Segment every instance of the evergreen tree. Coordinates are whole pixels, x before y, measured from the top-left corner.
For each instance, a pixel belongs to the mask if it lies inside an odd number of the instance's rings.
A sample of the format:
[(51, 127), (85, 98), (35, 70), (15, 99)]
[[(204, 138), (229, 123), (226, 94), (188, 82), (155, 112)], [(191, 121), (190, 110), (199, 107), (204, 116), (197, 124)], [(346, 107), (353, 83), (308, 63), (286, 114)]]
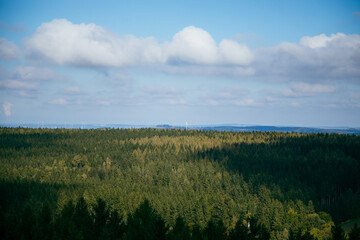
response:
[(27, 205), (24, 210), (21, 218), (21, 222), (20, 229), (22, 238), (27, 240), (36, 239), (36, 218), (34, 214), (33, 210), (30, 205)]
[(231, 240), (248, 240), (249, 238), (248, 234), (249, 230), (247, 226), (245, 225), (244, 225), (243, 221), (239, 219), (236, 224), (235, 228), (232, 232), (231, 235)]
[(156, 239), (160, 240), (166, 238), (166, 233), (167, 229), (165, 227), (165, 223), (161, 216), (156, 213), (152, 208), (148, 200), (144, 200), (144, 202), (136, 209), (134, 213), (129, 215), (128, 220), (126, 239), (143, 240), (156, 240)]
[(349, 236), (349, 240), (360, 240), (360, 229), (357, 225), (356, 223), (353, 228), (351, 230), (348, 235)]
[(227, 239), (226, 230), (226, 229), (222, 221), (221, 220), (215, 221), (213, 218), (208, 221), (207, 225), (204, 230), (204, 238), (208, 240), (216, 240)]
[(266, 240), (270, 239), (270, 234), (269, 232), (262, 224), (258, 223), (257, 219), (253, 217), (252, 217), (248, 219), (249, 225), (249, 239), (261, 239)]
[(115, 210), (110, 213), (110, 216), (108, 220), (109, 221), (106, 226), (107, 231), (110, 239), (121, 239), (124, 234), (126, 231), (126, 227), (123, 219), (121, 218), (116, 210)]
[(38, 238), (40, 239), (47, 240), (51, 240), (53, 236), (53, 230), (54, 232), (53, 225), (53, 219), (52, 215), (48, 202), (45, 202), (43, 205), (38, 217)]
[(191, 232), (191, 239), (194, 240), (202, 240), (203, 238), (202, 232), (199, 225), (195, 223), (192, 227)]
[(184, 221), (182, 217), (178, 216), (176, 219), (175, 225), (172, 231), (170, 231), (168, 235), (168, 239), (177, 240), (186, 240), (190, 239), (190, 232), (188, 227)]
[(344, 231), (340, 225), (338, 224), (334, 224), (336, 225), (332, 226), (331, 231), (333, 240), (346, 240), (346, 236)]
[(73, 221), (76, 227), (83, 239), (91, 239), (92, 237), (93, 230), (92, 228), (93, 224), (92, 223), (92, 219), (88, 210), (88, 206), (84, 198), (80, 197), (77, 202), (74, 213), (73, 217)]
[(109, 233), (104, 233), (108, 231), (108, 229), (106, 227), (107, 222), (109, 215), (109, 210), (107, 209), (105, 201), (101, 199), (98, 199), (96, 204), (93, 209), (94, 213), (93, 219), (94, 217), (93, 228), (93, 233), (92, 238), (95, 239), (99, 239), (100, 236), (103, 235), (110, 237), (111, 234)]
[(83, 234), (79, 231), (74, 220), (75, 208), (74, 203), (70, 200), (69, 200), (61, 212), (56, 221), (55, 228), (55, 239), (68, 240), (75, 240), (80, 239), (80, 240), (84, 238)]

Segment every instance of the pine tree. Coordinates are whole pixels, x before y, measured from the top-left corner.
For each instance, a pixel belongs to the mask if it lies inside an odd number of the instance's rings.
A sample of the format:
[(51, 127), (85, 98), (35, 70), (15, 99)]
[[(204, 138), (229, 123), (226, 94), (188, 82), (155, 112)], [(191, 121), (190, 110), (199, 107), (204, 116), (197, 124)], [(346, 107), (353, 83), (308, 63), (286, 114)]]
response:
[(332, 226), (331, 231), (333, 239), (334, 240), (346, 240), (345, 232), (344, 231), (340, 225), (338, 224), (334, 224), (336, 225)]
[(53, 225), (53, 220), (52, 215), (48, 202), (45, 202), (43, 205), (38, 217), (38, 238), (41, 239), (47, 240), (51, 240), (53, 236), (53, 230), (54, 232)]
[(348, 235), (349, 236), (349, 240), (360, 240), (360, 229), (357, 225), (356, 223), (354, 226), (355, 227), (353, 227)]

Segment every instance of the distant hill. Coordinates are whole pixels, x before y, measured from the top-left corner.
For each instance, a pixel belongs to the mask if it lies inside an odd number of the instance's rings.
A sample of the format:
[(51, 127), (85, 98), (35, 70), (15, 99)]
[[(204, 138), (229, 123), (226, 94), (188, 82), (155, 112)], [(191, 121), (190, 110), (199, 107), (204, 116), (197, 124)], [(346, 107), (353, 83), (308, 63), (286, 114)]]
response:
[(206, 127), (207, 126), (199, 128), (204, 130), (225, 131), (248, 131), (246, 132), (257, 131), (268, 132), (272, 131), (283, 132), (287, 132), (308, 133), (328, 133), (347, 134), (351, 134), (360, 135), (360, 129), (348, 128), (343, 129), (321, 128), (299, 127), (276, 126), (212, 126)]
[[(308, 133), (326, 133), (349, 134), (360, 135), (360, 129), (350, 128), (326, 128), (304, 127), (299, 127), (277, 126), (249, 126), (227, 125), (216, 125), (214, 126), (204, 125), (202, 126), (189, 126), (188, 129), (198, 130), (213, 131), (230, 131), (239, 132), (243, 131), (248, 132), (258, 131), (265, 132), (269, 132), (273, 131), (280, 132), (287, 132)], [(156, 128), (166, 128), (185, 129), (185, 126), (174, 126), (166, 124), (161, 125), (156, 125)]]
[(177, 128), (175, 127), (174, 127), (168, 124), (163, 124), (161, 125), (156, 125), (156, 128)]
[[(308, 127), (284, 126), (268, 126), (254, 125), (256, 126), (248, 125), (227, 125), (196, 125), (188, 126), (187, 129), (194, 130), (217, 131), (233, 131), (238, 132), (242, 131), (249, 132), (255, 131), (268, 132), (272, 131), (281, 132), (313, 133), (331, 133), (355, 135), (360, 135), (360, 128), (349, 128), (345, 127), (333, 128)], [(43, 124), (0, 124), (0, 127), (15, 127), (38, 128), (56, 128), (79, 129), (100, 129), (104, 128), (109, 129), (113, 128), (116, 129), (141, 128), (149, 128), (172, 129), (185, 129), (185, 126), (179, 126), (166, 124), (152, 125), (141, 125), (119, 124)]]

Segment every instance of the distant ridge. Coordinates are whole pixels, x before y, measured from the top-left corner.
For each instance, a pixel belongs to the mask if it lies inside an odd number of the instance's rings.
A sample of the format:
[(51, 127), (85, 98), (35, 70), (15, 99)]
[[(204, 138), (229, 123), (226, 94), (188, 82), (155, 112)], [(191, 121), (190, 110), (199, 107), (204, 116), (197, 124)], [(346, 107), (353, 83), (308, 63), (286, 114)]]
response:
[(174, 128), (174, 127), (168, 124), (160, 124), (162, 125), (157, 125), (154, 127), (159, 128)]
[(320, 128), (302, 127), (298, 127), (276, 126), (213, 126), (211, 127), (205, 127), (201, 128), (204, 130), (225, 131), (244, 131), (249, 132), (254, 131), (271, 132), (269, 131), (283, 132), (287, 132), (308, 133), (328, 133), (347, 134), (351, 134), (360, 135), (360, 129), (350, 128), (339, 129), (333, 128)]
[[(278, 132), (286, 132), (309, 133), (329, 133), (356, 135), (360, 135), (360, 128), (349, 128), (345, 127), (333, 128), (310, 127), (282, 126), (272, 126), (250, 125), (245, 125), (237, 124), (229, 125), (225, 124), (223, 125), (198, 125), (188, 126), (187, 129), (192, 130), (219, 131), (250, 132), (254, 131), (269, 132), (273, 131)], [(185, 126), (179, 126), (166, 124), (154, 125), (141, 125), (119, 124), (26, 124), (22, 123), (20, 124), (0, 124), (0, 127), (8, 127), (43, 128), (55, 128), (78, 129), (118, 129), (141, 128), (147, 128), (170, 129), (185, 129)]]

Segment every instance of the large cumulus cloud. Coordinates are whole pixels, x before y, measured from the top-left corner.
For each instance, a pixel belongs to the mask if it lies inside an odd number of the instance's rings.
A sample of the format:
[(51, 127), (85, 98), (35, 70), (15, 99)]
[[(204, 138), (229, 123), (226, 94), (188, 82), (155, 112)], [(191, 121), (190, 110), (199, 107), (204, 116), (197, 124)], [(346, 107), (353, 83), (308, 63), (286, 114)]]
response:
[(47, 23), (43, 23), (36, 31), (34, 35), (25, 41), (25, 50), (27, 55), (32, 57), (44, 59), (58, 65), (92, 66), (121, 67), (154, 64), (168, 64), (172, 65), (180, 64), (221, 65), (247, 65), (252, 61), (253, 57), (247, 46), (241, 45), (231, 40), (224, 40), (217, 46), (214, 40), (209, 33), (202, 29), (192, 26), (187, 27), (176, 34), (170, 42), (159, 44), (156, 39), (152, 37), (146, 38), (138, 38), (132, 35), (122, 36), (117, 35), (102, 27), (94, 24), (74, 24), (64, 19), (57, 19)]
[(294, 43), (284, 42), (276, 46), (260, 49), (256, 51), (256, 63), (254, 63), (258, 74), (263, 75), (275, 75), (296, 78), (309, 79), (313, 80), (314, 77), (331, 78), (360, 78), (360, 35), (355, 34), (349, 35), (339, 33), (328, 36), (322, 34), (311, 37), (308, 36), (301, 38), (299, 43)]
[(27, 55), (44, 59), (58, 65), (91, 66), (100, 66), (117, 67), (156, 62), (161, 61), (161, 50), (158, 44), (154, 38), (147, 38), (141, 39), (130, 35), (126, 36), (119, 36), (102, 27), (92, 24), (74, 24), (64, 19), (58, 19), (47, 23), (43, 23), (36, 31), (34, 35), (25, 41), (25, 50)]

